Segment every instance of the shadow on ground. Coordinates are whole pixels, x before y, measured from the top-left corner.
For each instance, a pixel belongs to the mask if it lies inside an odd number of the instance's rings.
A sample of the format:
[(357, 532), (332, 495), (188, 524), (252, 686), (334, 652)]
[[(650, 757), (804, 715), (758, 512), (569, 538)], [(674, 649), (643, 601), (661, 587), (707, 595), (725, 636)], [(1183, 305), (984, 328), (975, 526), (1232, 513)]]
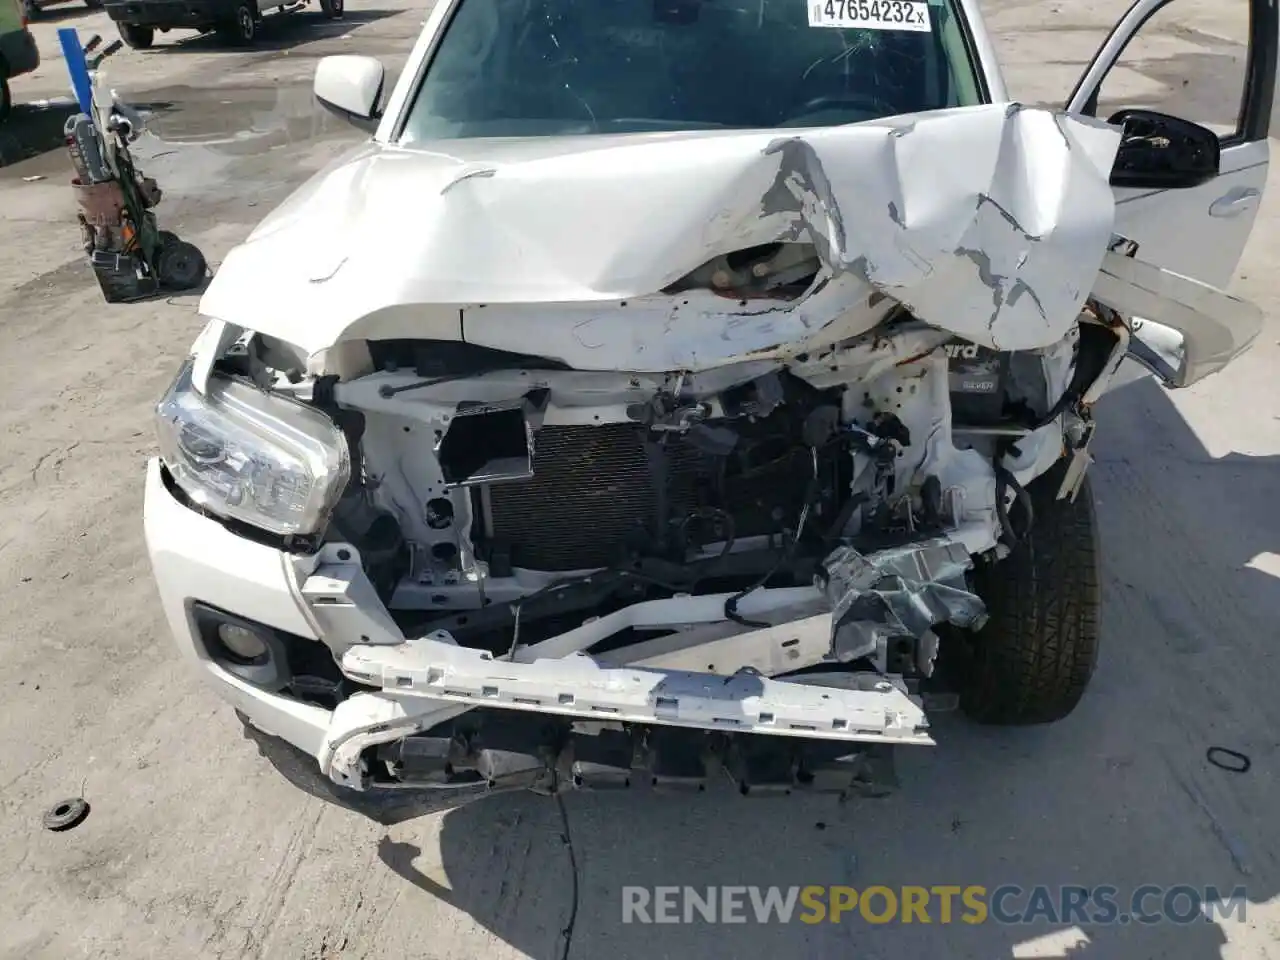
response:
[[(69, 118), (78, 112), (78, 107), (68, 98), (36, 104), (15, 104), (10, 118), (0, 126), (0, 168), (9, 167), (65, 148), (64, 126)], [(145, 102), (133, 102), (132, 106), (147, 113), (149, 123), (174, 110), (181, 112), (173, 100), (153, 99)], [(65, 167), (67, 175), (71, 176), (71, 164), (68, 157)], [(42, 166), (38, 173), (44, 177), (48, 173)]]
[(383, 9), (347, 10), (343, 19), (331, 20), (314, 8), (282, 13), (275, 12), (274, 8), (268, 8), (260, 24), (257, 37), (251, 46), (241, 47), (228, 46), (213, 33), (197, 33), (183, 29), (175, 29), (168, 33), (156, 33), (156, 46), (147, 52), (151, 55), (165, 54), (206, 53), (219, 50), (246, 53), (265, 53), (285, 51), (320, 40), (342, 37), (357, 27), (392, 16), (402, 11)]
[[(893, 798), (844, 802), (818, 797), (748, 800), (713, 794), (680, 798), (629, 793), (568, 795), (564, 801), (570, 840), (555, 800), (520, 793), (494, 796), (451, 810), (442, 821), (439, 854), (396, 839), (394, 827), (378, 844), (382, 863), (426, 894), (445, 901), (536, 960), (576, 957), (947, 957), (997, 958), (1026, 955), (1097, 960), (1217, 960), (1226, 941), (1224, 925), (1204, 919), (1185, 896), (1168, 908), (1188, 922), (1083, 922), (1082, 915), (1020, 923), (942, 924), (935, 899), (930, 922), (874, 924), (855, 913), (837, 924), (631, 925), (622, 923), (622, 887), (753, 885), (984, 886), (990, 892), (1003, 885), (1115, 887), (1119, 913), (1128, 913), (1135, 889), (1147, 884), (1244, 891), (1252, 907), (1277, 896), (1280, 878), (1273, 805), (1280, 710), (1270, 692), (1268, 611), (1280, 610), (1280, 580), (1249, 565), (1258, 555), (1280, 552), (1280, 522), (1273, 508), (1278, 458), (1210, 457), (1161, 388), (1144, 378), (1105, 399), (1094, 487), (1103, 538), (1104, 639), (1098, 676), (1078, 711), (1059, 725), (1026, 729), (981, 728), (953, 715), (939, 718), (936, 749), (901, 753), (902, 788)], [(393, 807), (371, 805), (361, 812), (389, 826), (450, 804), (446, 797), (419, 802), (403, 795)], [(1242, 751), (1253, 759), (1249, 773), (1233, 774), (1208, 764), (1205, 752), (1215, 744)], [(1001, 900), (1006, 916), (1029, 907), (1027, 894)], [(419, 864), (440, 863), (448, 883), (429, 875)], [(1149, 913), (1163, 902), (1159, 893), (1140, 903)], [(539, 895), (519, 896), (536, 883)]]
[(9, 118), (0, 125), (0, 167), (6, 167), (53, 150), (63, 145), (63, 127), (66, 121), (78, 109), (72, 102), (35, 105), (16, 103)]

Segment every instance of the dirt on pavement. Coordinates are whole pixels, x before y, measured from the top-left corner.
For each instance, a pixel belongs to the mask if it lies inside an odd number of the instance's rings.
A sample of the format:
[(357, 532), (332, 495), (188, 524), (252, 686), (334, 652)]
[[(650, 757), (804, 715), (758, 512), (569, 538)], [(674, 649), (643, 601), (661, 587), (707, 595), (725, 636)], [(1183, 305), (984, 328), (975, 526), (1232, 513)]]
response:
[[(943, 715), (934, 749), (903, 752), (900, 793), (880, 801), (568, 796), (568, 839), (555, 801), (529, 795), (498, 796), (443, 815), (411, 804), (382, 822), (296, 788), (288, 757), (263, 750), (176, 657), (162, 620), (143, 549), (140, 511), (144, 459), (155, 451), (150, 412), (200, 325), (194, 294), (146, 304), (106, 306), (80, 253), (60, 136), (68, 91), (53, 32), (68, 24), (115, 39), (107, 16), (70, 4), (49, 9), (34, 27), (46, 64), (15, 83), (16, 115), (0, 132), (0, 689), (0, 957), (21, 960), (91, 958), (562, 958), (721, 957), (995, 958), (1032, 955), (1110, 960), (1280, 957), (1280, 820), (1275, 816), (1280, 735), (1276, 619), (1280, 606), (1280, 389), (1280, 329), (1273, 318), (1255, 349), (1225, 373), (1175, 396), (1140, 378), (1103, 401), (1094, 481), (1103, 538), (1104, 642), (1095, 684), (1069, 720), (1043, 729), (992, 731)], [(378, 0), (335, 23), (310, 10), (268, 21), (258, 48), (232, 53), (185, 33), (162, 34), (151, 52), (124, 51), (107, 62), (113, 86), (152, 117), (138, 156), (164, 189), (162, 224), (199, 244), (214, 265), (273, 205), (362, 134), (315, 109), (308, 86), (317, 57), (332, 53), (372, 53), (398, 72), (426, 13), (399, 0)], [(623, 925), (622, 886), (938, 884), (1247, 887), (1246, 919), (1146, 926), (870, 924), (855, 916), (838, 925)], [(990, 0), (1015, 97), (1060, 102), (1119, 11), (1107, 4)], [(1200, 103), (1240, 65), (1240, 46), (1216, 5), (1178, 0), (1178, 16), (1132, 64), (1132, 91)], [(1277, 316), (1280, 189), (1273, 179), (1235, 288)], [(62, 834), (41, 828), (47, 805), (77, 795), (93, 807), (85, 823)], [(1237, 776), (1208, 765), (1204, 751), (1215, 743), (1249, 754), (1252, 770)]]

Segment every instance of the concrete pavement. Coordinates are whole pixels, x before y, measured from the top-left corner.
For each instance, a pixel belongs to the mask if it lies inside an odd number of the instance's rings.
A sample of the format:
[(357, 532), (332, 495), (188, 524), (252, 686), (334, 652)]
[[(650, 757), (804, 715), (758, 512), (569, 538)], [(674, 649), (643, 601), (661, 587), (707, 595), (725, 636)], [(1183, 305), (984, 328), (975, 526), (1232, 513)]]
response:
[[(1104, 400), (1095, 481), (1104, 550), (1104, 644), (1096, 681), (1076, 715), (1051, 728), (1007, 732), (940, 717), (937, 748), (901, 757), (902, 792), (884, 801), (680, 799), (574, 795), (565, 800), (576, 881), (556, 803), (527, 795), (496, 797), (444, 815), (409, 806), (382, 823), (295, 788), (289, 756), (265, 752), (177, 660), (163, 626), (143, 552), (140, 516), (142, 462), (154, 449), (150, 412), (199, 326), (193, 296), (144, 305), (105, 306), (79, 251), (57, 106), (20, 107), (12, 127), (0, 129), (0, 529), (0, 954), (13, 960), (92, 958), (558, 958), (567, 953), (578, 960), (680, 957), (998, 958), (1020, 956), (1193, 960), (1280, 957), (1280, 823), (1275, 816), (1280, 736), (1275, 615), (1280, 609), (1280, 384), (1280, 327), (1273, 318), (1255, 350), (1224, 374), (1173, 397), (1142, 379)], [(266, 211), (360, 134), (313, 109), (308, 86), (317, 57), (336, 52), (371, 53), (398, 71), (426, 13), (399, 0), (377, 0), (334, 24), (309, 11), (268, 23), (260, 48), (236, 53), (170, 33), (151, 52), (124, 51), (109, 61), (113, 86), (155, 112), (143, 165), (164, 187), (163, 224), (200, 244), (214, 264)], [(1246, 920), (1183, 926), (934, 925), (638, 926), (621, 924), (622, 885), (986, 884), (1245, 885), (1250, 895)], [(1240, 61), (1238, 22), (1203, 0), (1178, 0), (1113, 91), (1217, 109)], [(1015, 97), (1059, 102), (1119, 11), (1103, 4), (990, 0)], [(13, 86), (18, 104), (67, 96), (53, 30), (68, 23), (115, 38), (106, 16), (68, 3), (34, 26), (47, 64)], [(1236, 289), (1280, 317), (1280, 286), (1272, 253), (1280, 230), (1280, 189), (1274, 175)], [(87, 822), (63, 835), (43, 831), (39, 816), (50, 802), (82, 794), (93, 806)], [(1205, 764), (1212, 743), (1248, 752), (1254, 767), (1242, 776)]]

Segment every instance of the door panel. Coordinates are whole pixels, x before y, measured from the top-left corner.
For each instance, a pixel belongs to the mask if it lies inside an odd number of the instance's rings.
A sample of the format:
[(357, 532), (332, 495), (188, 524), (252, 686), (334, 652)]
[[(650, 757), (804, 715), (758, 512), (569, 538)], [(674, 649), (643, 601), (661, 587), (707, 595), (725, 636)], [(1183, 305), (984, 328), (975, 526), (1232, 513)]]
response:
[(1121, 19), (1081, 79), (1068, 104), (1068, 111), (1107, 118), (1124, 106), (1153, 109), (1204, 125), (1219, 135), (1222, 152), (1220, 176), (1195, 188), (1175, 190), (1116, 189), (1117, 232), (1139, 243), (1139, 258), (1220, 288), (1229, 284), (1251, 232), (1267, 177), (1269, 129), (1280, 29), (1275, 0), (1222, 0), (1215, 6), (1183, 0), (1137, 0)]
[(1233, 277), (1254, 223), (1268, 173), (1268, 142), (1263, 139), (1222, 150), (1222, 173), (1215, 179), (1192, 189), (1154, 191), (1135, 189), (1116, 189), (1116, 232), (1139, 243), (1138, 258), (1219, 288), (1226, 288)]

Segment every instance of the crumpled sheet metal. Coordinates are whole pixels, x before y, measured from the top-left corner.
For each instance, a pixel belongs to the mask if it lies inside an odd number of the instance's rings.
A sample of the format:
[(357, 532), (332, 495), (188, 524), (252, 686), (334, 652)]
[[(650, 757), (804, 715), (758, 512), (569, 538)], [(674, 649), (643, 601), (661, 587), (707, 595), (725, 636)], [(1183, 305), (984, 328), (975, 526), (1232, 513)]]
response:
[(1192, 278), (1182, 276), (1136, 258), (1109, 252), (1103, 261), (1093, 291), (1098, 300), (1133, 320), (1133, 336), (1139, 345), (1130, 347), (1136, 355), (1144, 345), (1160, 361), (1152, 365), (1169, 387), (1186, 387), (1220, 370), (1251, 346), (1264, 329), (1264, 314), (1258, 306)]
[[(1112, 233), (1114, 201), (1107, 181), (1121, 133), (1099, 121), (1013, 103), (941, 110), (837, 127), (775, 131), (696, 132), (433, 144), (404, 148), (372, 142), (310, 181), (225, 259), (201, 306), (201, 312), (283, 339), (313, 354), (344, 338), (395, 336), (470, 336), (489, 316), (493, 325), (547, 349), (594, 310), (652, 297), (716, 255), (789, 238), (815, 242), (825, 268), (814, 288), (794, 302), (701, 302), (667, 318), (666, 336), (679, 336), (684, 323), (702, 337), (694, 356), (711, 366), (812, 333), (880, 291), (906, 303), (920, 319), (991, 347), (1013, 350), (1046, 346), (1064, 337), (1091, 287)], [(734, 332), (758, 313), (767, 319), (749, 339)], [(553, 307), (500, 319), (494, 307)], [(626, 322), (647, 329), (653, 321), (634, 310)], [(640, 346), (622, 342), (616, 350), (637, 354)]]
[(899, 546), (865, 554), (850, 546), (839, 547), (825, 559), (826, 582), (825, 591), (832, 608), (832, 655), (842, 663), (875, 653), (879, 641), (897, 637), (922, 637), (937, 623), (950, 622), (962, 627), (980, 628), (987, 618), (985, 603), (967, 587), (965, 575), (972, 563), (965, 545), (942, 536), (925, 541)]
[(770, 147), (784, 156), (780, 174), (799, 209), (803, 235), (819, 240), (824, 260), (837, 272), (851, 271), (910, 308), (917, 318), (995, 349), (1018, 350), (1046, 346), (1063, 338), (1078, 316), (1110, 242), (1115, 202), (1108, 178), (1119, 142), (1119, 131), (1092, 121), (1015, 104), (921, 114), (917, 119), (825, 129)]

